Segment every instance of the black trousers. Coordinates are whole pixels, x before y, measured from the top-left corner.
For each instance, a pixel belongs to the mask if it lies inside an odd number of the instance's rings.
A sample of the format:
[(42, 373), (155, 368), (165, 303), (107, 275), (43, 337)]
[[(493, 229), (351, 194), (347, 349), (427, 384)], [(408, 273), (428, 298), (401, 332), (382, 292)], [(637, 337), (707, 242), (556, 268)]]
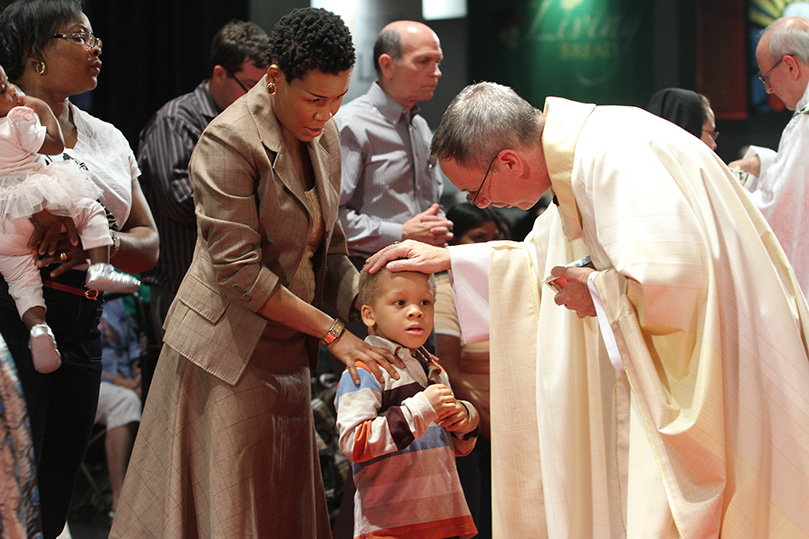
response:
[[(41, 374), (34, 369), (28, 344), (29, 340), (28, 331), (20, 318), (5, 281), (0, 277), (0, 330), (14, 360), (25, 398), (29, 416), (35, 453), (44, 537), (51, 538), (61, 533), (67, 518), (73, 486), (77, 477), (93, 427), (102, 368), (100, 334), (97, 326), (102, 312), (101, 300), (91, 300), (65, 292), (44, 288), (44, 294), (47, 308), (47, 321), (54, 332), (63, 362), (59, 369), (49, 374)], [(71, 270), (56, 281), (79, 288), (84, 284), (85, 272)]]

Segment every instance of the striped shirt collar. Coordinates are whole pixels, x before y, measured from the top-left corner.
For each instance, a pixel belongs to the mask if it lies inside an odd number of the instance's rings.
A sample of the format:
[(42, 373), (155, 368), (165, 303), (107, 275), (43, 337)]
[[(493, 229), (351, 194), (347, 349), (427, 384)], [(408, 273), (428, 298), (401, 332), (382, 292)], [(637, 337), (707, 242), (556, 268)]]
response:
[(411, 357), (415, 359), (425, 366), (433, 366), (432, 356), (429, 353), (423, 346), (417, 349), (415, 354), (411, 354), (409, 349), (385, 338), (373, 335), (368, 335), (365, 340), (369, 344), (389, 351), (398, 358), (403, 360)]
[(374, 82), (369, 90), (367, 94), (370, 101), (391, 124), (397, 124), (402, 118), (408, 123), (412, 122), (412, 118), (419, 113), (419, 109), (418, 104), (414, 105), (412, 109), (408, 110), (403, 108), (398, 102), (385, 92), (377, 82)]
[(207, 87), (208, 80), (204, 80), (195, 88), (194, 93), (201, 106), (200, 114), (210, 118), (211, 120), (221, 112), (218, 108), (210, 92)]

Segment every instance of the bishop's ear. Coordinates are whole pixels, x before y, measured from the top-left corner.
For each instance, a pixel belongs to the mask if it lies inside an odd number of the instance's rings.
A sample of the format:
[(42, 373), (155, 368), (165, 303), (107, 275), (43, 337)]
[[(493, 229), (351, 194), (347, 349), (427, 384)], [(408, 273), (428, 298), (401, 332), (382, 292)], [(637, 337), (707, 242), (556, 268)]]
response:
[(500, 167), (508, 169), (509, 171), (518, 176), (522, 173), (524, 166), (523, 159), (516, 151), (509, 149), (505, 149), (500, 151), (497, 157), (497, 162)]

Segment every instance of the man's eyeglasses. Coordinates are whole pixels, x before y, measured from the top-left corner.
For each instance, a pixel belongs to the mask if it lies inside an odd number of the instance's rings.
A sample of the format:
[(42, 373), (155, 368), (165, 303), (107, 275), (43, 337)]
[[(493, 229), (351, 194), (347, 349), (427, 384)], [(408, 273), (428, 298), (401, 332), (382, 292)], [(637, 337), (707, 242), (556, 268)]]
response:
[(98, 38), (91, 32), (81, 31), (83, 32), (65, 33), (59, 33), (51, 35), (54, 38), (59, 38), (68, 39), (85, 45), (91, 49), (97, 46), (100, 49), (102, 49), (102, 40)]
[(719, 138), (720, 132), (716, 130), (711, 131), (706, 129), (701, 130), (708, 134), (715, 143), (718, 138)]
[(466, 198), (468, 203), (475, 205), (481, 190), (489, 174), (494, 162), (498, 156), (500, 152), (498, 152), (490, 162), (487, 169), (482, 181), (478, 189), (474, 193), (474, 197), (471, 192), (467, 192)]
[(770, 75), (770, 73), (782, 63), (785, 56), (783, 56), (764, 74), (759, 74), (758, 77), (765, 85), (768, 84), (768, 79)]
[(240, 80), (234, 73), (228, 70), (227, 72), (228, 76), (234, 79), (237, 83), (244, 91), (244, 92), (248, 92), (249, 90)]

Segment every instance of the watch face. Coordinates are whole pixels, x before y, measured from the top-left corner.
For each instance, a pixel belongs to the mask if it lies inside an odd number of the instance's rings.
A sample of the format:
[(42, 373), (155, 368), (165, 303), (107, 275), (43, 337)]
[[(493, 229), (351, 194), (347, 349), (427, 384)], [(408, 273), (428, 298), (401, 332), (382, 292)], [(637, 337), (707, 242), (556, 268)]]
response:
[(110, 235), (112, 239), (112, 245), (110, 251), (110, 257), (115, 256), (118, 252), (120, 248), (121, 244), (121, 239), (119, 234), (114, 230), (110, 230)]
[(327, 334), (320, 340), (326, 345), (330, 344), (339, 337), (345, 328), (344, 324), (340, 321), (336, 320), (331, 328)]

